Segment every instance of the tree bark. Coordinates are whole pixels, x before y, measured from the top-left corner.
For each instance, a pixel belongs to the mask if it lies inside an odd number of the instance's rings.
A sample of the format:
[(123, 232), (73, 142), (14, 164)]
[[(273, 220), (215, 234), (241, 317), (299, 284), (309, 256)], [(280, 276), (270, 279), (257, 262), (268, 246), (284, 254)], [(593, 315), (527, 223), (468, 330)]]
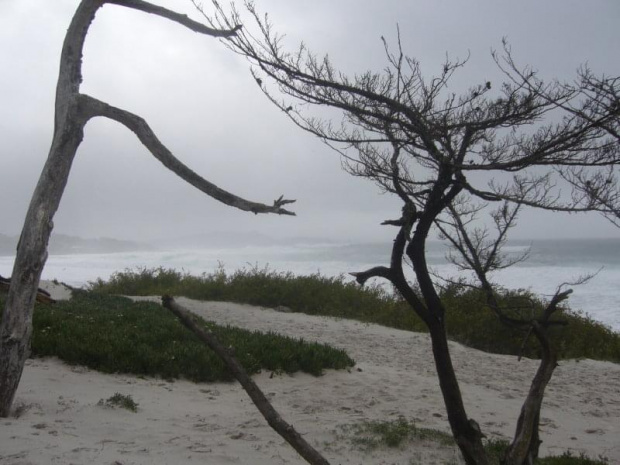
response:
[(9, 291), (0, 327), (0, 417), (8, 416), (21, 376), (25, 361), (28, 357), (32, 330), (32, 313), (40, 278), (47, 256), (47, 246), (53, 226), (52, 219), (57, 209), (67, 181), (73, 158), (83, 137), (82, 122), (65, 127), (61, 135), (55, 135), (49, 157), (32, 199), (19, 242)]
[(197, 325), (192, 314), (177, 303), (169, 296), (162, 296), (162, 305), (175, 314), (187, 328), (191, 330), (194, 334), (221, 358), (233, 375), (239, 382), (270, 426), (296, 450), (307, 462), (313, 465), (329, 465), (328, 461), (301, 436), (293, 427), (284, 420), (274, 408), (258, 386), (247, 373), (241, 364), (236, 360), (231, 349), (224, 347), (214, 334)]

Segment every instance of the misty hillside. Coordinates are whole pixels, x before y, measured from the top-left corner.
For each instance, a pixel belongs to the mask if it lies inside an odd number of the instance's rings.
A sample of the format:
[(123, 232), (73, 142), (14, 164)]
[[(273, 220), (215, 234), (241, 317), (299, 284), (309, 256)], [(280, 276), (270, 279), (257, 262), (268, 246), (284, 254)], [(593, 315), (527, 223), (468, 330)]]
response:
[[(95, 239), (78, 237), (61, 234), (52, 234), (49, 246), (49, 255), (56, 255), (98, 253), (109, 253), (133, 251), (146, 250), (153, 250), (152, 246), (136, 242), (107, 238), (99, 238)], [(0, 256), (7, 256), (14, 255), (19, 237), (0, 234)]]

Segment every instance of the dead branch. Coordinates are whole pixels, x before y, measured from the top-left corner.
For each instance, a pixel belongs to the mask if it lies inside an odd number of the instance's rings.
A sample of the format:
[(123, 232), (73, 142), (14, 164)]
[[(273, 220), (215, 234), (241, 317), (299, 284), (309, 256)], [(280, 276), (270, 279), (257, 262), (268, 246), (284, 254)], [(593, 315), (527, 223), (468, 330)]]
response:
[(142, 117), (103, 102), (87, 95), (81, 94), (80, 99), (82, 110), (89, 118), (97, 116), (107, 117), (125, 126), (134, 133), (155, 158), (170, 170), (187, 182), (216, 200), (244, 211), (248, 211), (256, 214), (261, 213), (271, 213), (294, 216), (294, 213), (281, 207), (284, 205), (292, 203), (296, 201), (283, 199), (283, 196), (274, 201), (272, 206), (246, 200), (220, 188), (199, 175), (177, 159), (159, 140), (148, 124)]
[(243, 27), (240, 25), (236, 25), (230, 29), (210, 28), (203, 24), (193, 20), (187, 16), (141, 0), (105, 0), (105, 3), (115, 4), (158, 16), (171, 20), (195, 32), (212, 36), (225, 38), (233, 36)]
[(270, 426), (281, 436), (309, 463), (313, 465), (329, 465), (328, 461), (301, 436), (291, 425), (287, 423), (273, 407), (262, 391), (247, 373), (234, 356), (231, 350), (222, 345), (215, 335), (197, 324), (194, 315), (174, 301), (173, 297), (165, 295), (161, 297), (163, 306), (168, 309), (191, 331), (206, 345), (220, 357), (233, 375), (239, 382)]
[[(36, 301), (40, 303), (53, 304), (57, 302), (51, 297), (50, 293), (43, 289), (39, 288), (38, 287), (36, 295)], [(10, 288), (11, 280), (10, 278), (5, 278), (0, 275), (0, 292), (8, 293)]]
[(390, 268), (379, 266), (360, 272), (350, 272), (349, 274), (355, 278), (357, 283), (363, 286), (368, 280), (374, 277), (381, 277), (389, 280), (391, 277), (391, 272)]

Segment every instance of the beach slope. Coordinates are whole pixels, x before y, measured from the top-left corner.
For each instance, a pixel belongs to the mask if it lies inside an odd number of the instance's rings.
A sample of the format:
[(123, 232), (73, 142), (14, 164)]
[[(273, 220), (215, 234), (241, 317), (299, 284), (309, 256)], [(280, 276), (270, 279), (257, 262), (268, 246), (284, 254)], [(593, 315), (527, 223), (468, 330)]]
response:
[[(71, 367), (55, 359), (29, 359), (15, 400), (16, 416), (0, 420), (0, 464), (13, 465), (52, 463), (95, 464), (304, 464), (301, 458), (271, 430), (239, 386), (232, 383), (201, 384), (141, 378), (125, 375), (106, 375), (80, 367)], [(351, 442), (346, 426), (366, 421), (393, 420), (403, 416), (419, 426), (449, 431), (431, 356), (428, 336), (352, 321), (282, 312), (231, 303), (201, 302), (179, 297), (178, 302), (208, 320), (254, 330), (271, 331), (344, 348), (358, 364), (349, 371), (327, 371), (323, 377), (261, 373), (255, 379), (286, 420), (290, 422), (334, 464), (445, 463), (452, 460), (459, 464), (457, 449), (425, 441), (412, 442), (401, 448), (366, 451)], [(620, 463), (620, 366), (612, 363), (585, 360), (561, 362), (548, 388), (541, 419), (542, 454), (560, 454), (567, 450), (595, 457), (606, 456), (613, 463)], [(452, 353), (468, 411), (489, 438), (511, 438), (521, 404), (537, 365), (535, 361), (485, 353), (451, 342)], [(136, 413), (99, 404), (117, 393), (130, 396), (139, 404)]]

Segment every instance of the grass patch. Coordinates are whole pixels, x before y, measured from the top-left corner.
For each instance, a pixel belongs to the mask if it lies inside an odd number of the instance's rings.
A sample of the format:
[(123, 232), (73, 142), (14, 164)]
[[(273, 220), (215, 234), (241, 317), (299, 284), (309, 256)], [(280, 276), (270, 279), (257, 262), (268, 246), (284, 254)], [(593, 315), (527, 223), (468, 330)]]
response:
[[(214, 273), (195, 276), (173, 270), (160, 268), (132, 270), (116, 273), (107, 281), (99, 280), (90, 284), (92, 290), (113, 294), (138, 295), (158, 295), (169, 294), (203, 300), (229, 301), (271, 307), (286, 306), (294, 311), (314, 315), (324, 315), (375, 323), (390, 327), (425, 333), (426, 328), (406, 303), (377, 286), (367, 286), (363, 288), (343, 277), (331, 278), (319, 275), (300, 276), (256, 268), (240, 270), (230, 274), (221, 269)], [(449, 338), (471, 347), (490, 352), (515, 355), (520, 352), (524, 334), (505, 327), (485, 305), (483, 296), (475, 290), (462, 291), (453, 287), (443, 291), (442, 298), (447, 309), (447, 326)], [(620, 362), (620, 334), (586, 316), (565, 307), (555, 315), (570, 322), (568, 326), (555, 329), (552, 337), (560, 358), (587, 358)], [(499, 296), (502, 306), (514, 308), (511, 313), (525, 315), (539, 311), (544, 302), (525, 291), (506, 291)], [(538, 345), (532, 338), (524, 348), (523, 356), (538, 358)]]
[(538, 465), (608, 465), (609, 461), (604, 456), (597, 459), (593, 459), (588, 457), (582, 453), (578, 455), (573, 455), (569, 450), (560, 456), (551, 456), (540, 459), (535, 463)]
[[(597, 459), (593, 459), (582, 453), (575, 455), (570, 451), (567, 451), (558, 456), (550, 456), (539, 458), (535, 461), (535, 465), (609, 465), (608, 459), (602, 456)], [(485, 449), (488, 455), (490, 465), (499, 465), (509, 445), (508, 441), (500, 440), (491, 440), (486, 442)]]
[[(376, 421), (340, 426), (340, 432), (338, 436), (338, 441), (345, 440), (366, 452), (377, 449), (386, 448), (405, 448), (411, 441), (418, 440), (434, 443), (437, 448), (453, 448), (457, 450), (456, 444), (451, 434), (439, 430), (417, 427), (414, 421), (409, 421), (401, 415), (398, 419), (390, 421)], [(608, 460), (603, 457), (592, 459), (582, 454), (574, 455), (569, 451), (559, 456), (549, 456), (535, 460), (535, 465), (608, 465)], [(490, 465), (500, 465), (502, 459), (509, 444), (506, 440), (490, 440), (485, 442), (485, 448)]]
[(436, 430), (416, 427), (415, 422), (408, 421), (405, 417), (400, 416), (398, 419), (390, 421), (381, 421), (363, 422), (358, 424), (346, 425), (341, 427), (344, 437), (348, 437), (351, 443), (362, 450), (367, 451), (382, 448), (394, 448), (403, 447), (409, 442), (414, 439), (431, 441), (442, 447), (455, 445), (454, 440), (450, 434)]
[[(126, 298), (76, 290), (73, 299), (52, 305), (37, 305), (34, 312), (32, 350), (34, 357), (56, 356), (70, 364), (79, 364), (106, 373), (123, 373), (161, 377), (167, 379), (185, 378), (197, 382), (209, 382), (233, 379), (223, 362), (167, 310), (153, 302), (135, 302)], [(343, 351), (322, 344), (312, 343), (275, 334), (255, 332), (203, 322), (204, 326), (215, 333), (225, 345), (233, 348), (239, 361), (250, 374), (265, 370), (281, 373), (305, 372), (317, 376), (327, 369), (343, 369), (354, 365), (353, 360)]]
[(113, 408), (122, 408), (130, 411), (136, 413), (138, 409), (138, 405), (133, 399), (130, 395), (124, 395), (119, 393), (115, 393), (114, 395), (105, 400), (103, 399), (100, 400), (97, 405)]

